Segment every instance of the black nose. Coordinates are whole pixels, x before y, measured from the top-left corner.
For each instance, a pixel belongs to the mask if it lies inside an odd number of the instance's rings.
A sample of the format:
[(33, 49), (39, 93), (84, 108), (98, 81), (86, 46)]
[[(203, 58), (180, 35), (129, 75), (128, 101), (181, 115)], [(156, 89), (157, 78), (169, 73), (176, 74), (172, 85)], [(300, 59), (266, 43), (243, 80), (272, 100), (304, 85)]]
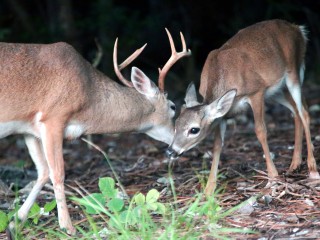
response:
[(174, 159), (178, 158), (178, 154), (170, 147), (166, 150), (166, 156), (170, 159)]

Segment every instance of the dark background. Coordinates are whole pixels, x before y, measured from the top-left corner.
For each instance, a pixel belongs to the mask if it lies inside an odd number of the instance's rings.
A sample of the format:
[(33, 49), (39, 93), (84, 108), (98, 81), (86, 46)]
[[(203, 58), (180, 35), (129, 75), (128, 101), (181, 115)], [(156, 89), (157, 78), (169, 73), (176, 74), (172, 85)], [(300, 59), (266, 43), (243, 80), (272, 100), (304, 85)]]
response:
[[(313, 83), (320, 84), (320, 0), (286, 1), (266, 0), (252, 1), (248, 0), (236, 1), (217, 1), (207, 0), (203, 1), (163, 0), (134, 1), (130, 0), (124, 1), (99, 0), (91, 1), (63, 0), (3, 0), (0, 4), (0, 41), (9, 42), (46, 43), (65, 41), (72, 45), (88, 60), (92, 62), (97, 51), (94, 39), (97, 38), (103, 48), (104, 54), (101, 62), (98, 68), (107, 75), (115, 79), (112, 64), (112, 51), (115, 38), (119, 36), (119, 63), (137, 48), (147, 42), (148, 45), (144, 52), (133, 64), (143, 70), (151, 78), (156, 81), (158, 72), (157, 68), (162, 66), (170, 56), (170, 48), (164, 28), (167, 27), (171, 32), (177, 46), (177, 50), (181, 50), (179, 31), (184, 33), (187, 43), (193, 54), (191, 58), (185, 59), (176, 64), (168, 76), (166, 86), (172, 99), (181, 99), (187, 86), (190, 81), (199, 81), (200, 72), (206, 57), (210, 50), (218, 48), (241, 28), (263, 20), (277, 18), (285, 19), (294, 23), (306, 26), (309, 32), (309, 40), (307, 56), (307, 84)], [(128, 77), (129, 68), (125, 71)]]

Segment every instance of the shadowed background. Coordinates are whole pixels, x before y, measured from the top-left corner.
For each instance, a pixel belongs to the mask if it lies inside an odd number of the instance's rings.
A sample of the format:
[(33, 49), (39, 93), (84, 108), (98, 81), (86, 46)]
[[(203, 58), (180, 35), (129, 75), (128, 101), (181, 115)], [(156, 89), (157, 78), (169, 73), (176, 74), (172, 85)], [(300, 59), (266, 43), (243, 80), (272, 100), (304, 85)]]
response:
[[(236, 1), (214, 1), (210, 0), (196, 1), (171, 0), (125, 1), (100, 0), (92, 1), (60, 0), (30, 0), (26, 1), (18, 0), (4, 0), (0, 5), (0, 41), (9, 42), (46, 43), (65, 41), (72, 45), (88, 60), (92, 62), (97, 51), (94, 39), (98, 39), (103, 48), (104, 55), (98, 68), (107, 75), (115, 79), (112, 63), (112, 51), (115, 38), (119, 36), (119, 63), (147, 41), (148, 45), (144, 52), (132, 65), (139, 67), (151, 78), (156, 82), (158, 73), (157, 68), (163, 66), (170, 55), (170, 48), (164, 28), (167, 27), (172, 33), (178, 52), (181, 48), (179, 30), (184, 33), (188, 48), (192, 49), (193, 57), (179, 61), (168, 74), (166, 85), (171, 99), (181, 101), (187, 86), (190, 81), (198, 82), (203, 64), (209, 51), (219, 47), (240, 29), (259, 21), (276, 18), (281, 18), (300, 25), (305, 25), (309, 32), (309, 39), (307, 57), (307, 81), (320, 85), (320, 1), (306, 0), (281, 1), (269, 0), (252, 1), (248, 0)], [(123, 72), (129, 77), (130, 67)]]

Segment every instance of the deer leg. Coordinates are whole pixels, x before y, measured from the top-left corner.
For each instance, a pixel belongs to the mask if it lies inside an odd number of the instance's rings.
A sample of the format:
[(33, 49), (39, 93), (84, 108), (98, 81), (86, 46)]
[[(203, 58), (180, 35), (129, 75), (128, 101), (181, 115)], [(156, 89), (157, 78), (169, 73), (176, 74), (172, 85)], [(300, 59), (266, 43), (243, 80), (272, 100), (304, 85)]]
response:
[(209, 177), (206, 186), (205, 191), (205, 195), (207, 196), (211, 196), (216, 188), (218, 169), (218, 167), (220, 159), (221, 152), (224, 142), (224, 137), (226, 129), (226, 125), (225, 121), (222, 120), (220, 124), (214, 130), (214, 139), (213, 156), (211, 168)]
[(296, 105), (290, 94), (291, 93), (286, 92), (285, 95), (276, 96), (275, 101), (286, 107), (291, 111), (294, 116), (295, 130), (295, 140), (294, 151), (291, 164), (289, 168), (288, 172), (291, 172), (297, 169), (301, 165), (302, 159), (302, 149), (303, 129), (302, 122), (299, 115)]
[(250, 104), (253, 112), (255, 124), (255, 131), (258, 139), (262, 146), (264, 153), (265, 156), (268, 175), (270, 178), (274, 178), (278, 176), (278, 173), (276, 169), (270, 154), (270, 152), (267, 141), (267, 132), (265, 124), (264, 116), (265, 112), (264, 107), (264, 92), (260, 92), (250, 98)]
[(309, 177), (312, 179), (320, 179), (320, 176), (317, 170), (316, 162), (313, 153), (313, 146), (311, 141), (310, 126), (309, 128), (310, 122), (310, 118), (308, 113), (305, 109), (302, 103), (301, 90), (298, 74), (294, 73), (295, 72), (290, 72), (287, 77), (286, 80), (286, 84), (291, 95), (293, 100), (294, 101), (304, 129), (307, 144), (307, 148), (308, 154), (307, 160), (309, 172)]
[(298, 112), (295, 104), (293, 104), (295, 113), (294, 113), (295, 133), (295, 140), (294, 151), (292, 161), (290, 166), (288, 172), (291, 172), (295, 170), (300, 167), (302, 160), (302, 149), (303, 131), (303, 127), (301, 119)]
[(49, 179), (49, 171), (47, 163), (44, 157), (44, 156), (40, 141), (35, 137), (30, 135), (25, 135), (25, 141), (30, 155), (37, 169), (38, 175), (37, 181), (28, 196), (26, 200), (23, 204), (19, 210), (17, 215), (18, 215), (19, 220), (24, 221), (26, 220), (28, 213), (30, 209), (34, 203), (39, 193), (44, 185)]
[(76, 230), (72, 225), (66, 202), (66, 199), (64, 191), (64, 181), (65, 173), (64, 169), (63, 148), (63, 124), (60, 122), (55, 122), (51, 120), (46, 122), (40, 122), (40, 135), (42, 140), (44, 152), (46, 157), (49, 168), (49, 175), (53, 185), (56, 200), (57, 204), (58, 216), (60, 228), (65, 229), (68, 234), (75, 234)]

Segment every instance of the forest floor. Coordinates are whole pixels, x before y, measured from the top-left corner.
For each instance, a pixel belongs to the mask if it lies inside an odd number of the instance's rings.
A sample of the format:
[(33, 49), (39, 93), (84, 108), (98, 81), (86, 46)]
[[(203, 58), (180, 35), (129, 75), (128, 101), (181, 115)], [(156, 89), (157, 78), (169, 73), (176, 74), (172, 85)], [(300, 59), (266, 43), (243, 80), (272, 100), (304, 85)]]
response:
[[(285, 174), (290, 165), (294, 143), (294, 128), (293, 119), (289, 112), (281, 107), (272, 105), (268, 107), (266, 116), (269, 146), (271, 151), (275, 156), (274, 161), (280, 176), (276, 186), (269, 188), (265, 188), (267, 182), (265, 162), (262, 149), (254, 133), (254, 127), (250, 113), (235, 120), (236, 124), (229, 124), (219, 167), (220, 175), (218, 186), (223, 187), (222, 191), (216, 196), (221, 207), (228, 209), (248, 199), (252, 196), (259, 196), (249, 209), (237, 213), (223, 219), (222, 225), (230, 227), (248, 228), (256, 231), (256, 234), (244, 235), (236, 234), (228, 236), (233, 239), (320, 239), (320, 182), (307, 180), (306, 147), (304, 142), (303, 150), (303, 161), (301, 169), (295, 173), (290, 175)], [(128, 194), (132, 195), (140, 191), (145, 193), (152, 188), (156, 188), (160, 192), (167, 186), (158, 179), (168, 176), (168, 160), (165, 156), (166, 145), (153, 140), (142, 134), (113, 135), (93, 136), (93, 142), (101, 148), (106, 151)], [(114, 176), (100, 153), (93, 149), (88, 149), (87, 144), (80, 140), (66, 142), (64, 150), (66, 174), (66, 184), (76, 187), (75, 180), (90, 192), (97, 192), (98, 186), (98, 178), (106, 176)], [(187, 198), (204, 189), (200, 176), (207, 177), (211, 162), (211, 152), (213, 140), (210, 135), (205, 141), (179, 158), (174, 165), (173, 174), (177, 195), (179, 199)], [(36, 178), (36, 171), (24, 145), (22, 138), (11, 137), (0, 140), (0, 180), (9, 187), (11, 183), (18, 183), (18, 188), (24, 187), (27, 183)], [(319, 166), (320, 148), (320, 104), (319, 88), (308, 88), (307, 93), (307, 102), (311, 108), (311, 131), (314, 148), (314, 154)], [(5, 210), (14, 199), (14, 195), (5, 196), (0, 192), (0, 210)], [(78, 210), (70, 206), (71, 215), (76, 215)], [(162, 196), (161, 201), (167, 201), (166, 196)], [(49, 188), (45, 188), (46, 193), (53, 191)], [(5, 238), (5, 234), (0, 234), (0, 239)], [(72, 193), (71, 188), (66, 189)], [(39, 201), (43, 200), (40, 195)]]

